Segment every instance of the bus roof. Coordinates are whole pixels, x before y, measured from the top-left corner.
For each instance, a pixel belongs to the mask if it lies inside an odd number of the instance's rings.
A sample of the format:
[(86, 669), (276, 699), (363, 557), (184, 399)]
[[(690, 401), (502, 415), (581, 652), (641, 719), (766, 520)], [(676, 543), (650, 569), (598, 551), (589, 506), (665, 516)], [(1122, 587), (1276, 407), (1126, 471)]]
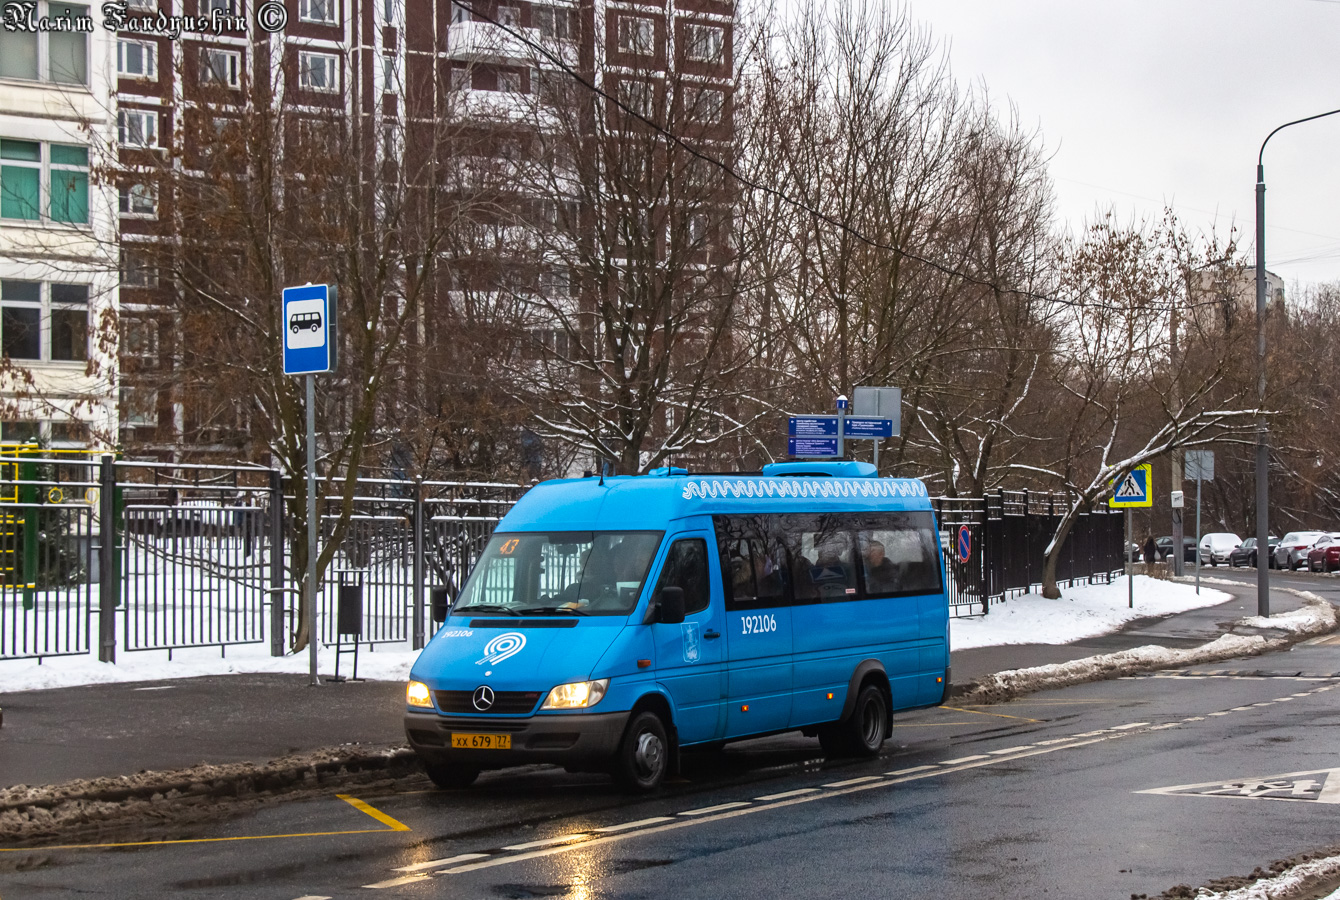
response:
[[(798, 512), (931, 510), (928, 492), (921, 480), (866, 477), (818, 477), (768, 473), (764, 474), (667, 474), (610, 477), (555, 480), (537, 484), (506, 514), (499, 526), (499, 531), (584, 530), (661, 530), (672, 520), (701, 515)], [(816, 470), (814, 465), (806, 466), (807, 473)]]

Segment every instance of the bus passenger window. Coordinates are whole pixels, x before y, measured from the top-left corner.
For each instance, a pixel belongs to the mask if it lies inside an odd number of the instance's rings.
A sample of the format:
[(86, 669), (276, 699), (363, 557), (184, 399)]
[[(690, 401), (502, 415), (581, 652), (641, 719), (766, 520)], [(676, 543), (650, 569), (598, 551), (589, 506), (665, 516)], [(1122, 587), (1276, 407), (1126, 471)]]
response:
[(668, 586), (676, 586), (683, 589), (686, 615), (705, 610), (709, 604), (710, 593), (705, 540), (698, 538), (677, 540), (669, 550), (657, 585), (653, 603), (658, 602), (661, 590)]

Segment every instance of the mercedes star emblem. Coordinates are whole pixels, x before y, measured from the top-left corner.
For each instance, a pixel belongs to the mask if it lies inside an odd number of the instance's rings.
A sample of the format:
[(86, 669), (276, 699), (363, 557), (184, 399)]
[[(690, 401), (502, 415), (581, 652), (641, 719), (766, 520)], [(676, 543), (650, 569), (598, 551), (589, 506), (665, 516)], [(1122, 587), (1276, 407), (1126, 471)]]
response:
[(492, 707), (495, 701), (495, 694), (493, 690), (486, 685), (482, 685), (474, 691), (472, 699), (473, 706), (480, 711), (486, 711)]

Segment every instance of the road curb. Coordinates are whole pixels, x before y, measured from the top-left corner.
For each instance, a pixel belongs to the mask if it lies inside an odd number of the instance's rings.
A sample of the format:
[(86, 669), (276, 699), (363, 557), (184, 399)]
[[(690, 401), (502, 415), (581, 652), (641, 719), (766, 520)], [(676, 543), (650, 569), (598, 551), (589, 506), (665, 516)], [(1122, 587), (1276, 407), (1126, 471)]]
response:
[(217, 803), (230, 801), (253, 805), (268, 802), (291, 793), (330, 790), (400, 777), (419, 770), (413, 752), (403, 746), (352, 746), (323, 749), (281, 757), (265, 763), (204, 764), (178, 770), (146, 771), (134, 775), (76, 780), (55, 785), (36, 786), (18, 785), (0, 790), (0, 842), (40, 841), (58, 834), (64, 839), (132, 820), (143, 822), (192, 821), (217, 817)]
[(1304, 609), (1315, 609), (1319, 617), (1315, 625), (1297, 629), (1278, 637), (1226, 634), (1199, 647), (1184, 649), (1173, 649), (1154, 644), (1050, 665), (999, 672), (953, 688), (951, 696), (956, 703), (982, 705), (1004, 702), (1032, 692), (1247, 656), (1254, 656), (1287, 648), (1306, 639), (1335, 631), (1337, 627), (1336, 609), (1329, 601), (1308, 592), (1281, 588), (1304, 599)]

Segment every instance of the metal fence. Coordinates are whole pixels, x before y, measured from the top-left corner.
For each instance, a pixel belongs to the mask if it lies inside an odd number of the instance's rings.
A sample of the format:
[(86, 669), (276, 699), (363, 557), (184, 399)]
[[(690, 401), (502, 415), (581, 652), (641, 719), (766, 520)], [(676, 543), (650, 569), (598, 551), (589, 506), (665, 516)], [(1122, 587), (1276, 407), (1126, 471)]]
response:
[[(295, 621), (293, 608), (301, 575), (292, 570), (293, 522), (285, 510), (296, 498), (279, 472), (256, 466), (219, 466), (121, 461), (79, 453), (62, 454), (0, 446), (0, 660), (98, 652), (100, 660), (115, 661), (116, 653), (210, 647), (268, 643), (272, 655), (283, 655)], [(504, 514), (526, 489), (521, 484), (360, 479), (351, 516), (318, 592), (319, 641), (330, 646), (340, 642), (339, 585), (360, 586), (357, 640), (365, 644), (406, 643), (420, 648), (432, 634), (426, 606), (431, 588), (442, 585), (454, 596)], [(998, 492), (986, 498), (933, 500), (940, 522), (951, 603), (957, 612), (988, 611), (992, 601), (1039, 584), (1044, 550), (1060, 518), (1057, 498), (1046, 495)], [(1062, 549), (1057, 581), (1107, 580), (1122, 567), (1122, 516), (1103, 512), (1081, 516)], [(319, 507), (325, 546), (333, 538), (341, 500), (326, 496)]]

